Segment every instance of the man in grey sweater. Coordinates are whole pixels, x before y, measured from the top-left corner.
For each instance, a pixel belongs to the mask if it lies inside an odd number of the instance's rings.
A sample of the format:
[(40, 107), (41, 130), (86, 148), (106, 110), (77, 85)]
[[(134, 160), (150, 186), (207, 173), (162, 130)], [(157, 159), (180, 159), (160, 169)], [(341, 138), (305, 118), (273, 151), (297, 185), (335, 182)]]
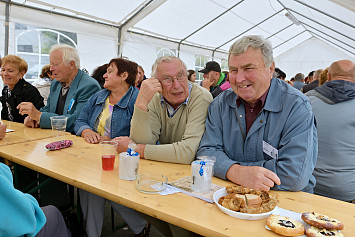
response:
[(313, 174), (316, 179), (316, 185), (313, 193), (345, 201), (355, 201), (355, 109), (355, 63), (348, 60), (342, 60), (333, 63), (330, 67), (328, 73), (328, 80), (325, 84), (310, 91), (305, 95), (308, 95), (316, 118), (317, 126), (319, 150), (316, 166)]

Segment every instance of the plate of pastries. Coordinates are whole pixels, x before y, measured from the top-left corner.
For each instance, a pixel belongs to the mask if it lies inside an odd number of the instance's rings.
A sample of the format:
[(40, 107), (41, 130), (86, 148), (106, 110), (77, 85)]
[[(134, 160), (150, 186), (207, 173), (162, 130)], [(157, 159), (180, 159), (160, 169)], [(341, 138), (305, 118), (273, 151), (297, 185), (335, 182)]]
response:
[(273, 214), (268, 217), (266, 221), (266, 225), (274, 232), (284, 236), (303, 236), (304, 234), (309, 237), (324, 237), (329, 236), (338, 237), (342, 237), (344, 236), (341, 231), (344, 227), (343, 223), (338, 220), (319, 213), (313, 212), (306, 212), (301, 214), (301, 218), (306, 224), (305, 226), (300, 222), (289, 217), (278, 215)]
[(234, 184), (218, 190), (214, 193), (213, 198), (219, 209), (223, 212), (229, 215), (240, 219), (253, 220), (257, 220), (265, 218), (269, 216), (274, 211), (277, 206), (278, 202), (278, 197), (269, 195), (269, 192), (263, 191), (258, 191), (243, 187), (243, 186)]

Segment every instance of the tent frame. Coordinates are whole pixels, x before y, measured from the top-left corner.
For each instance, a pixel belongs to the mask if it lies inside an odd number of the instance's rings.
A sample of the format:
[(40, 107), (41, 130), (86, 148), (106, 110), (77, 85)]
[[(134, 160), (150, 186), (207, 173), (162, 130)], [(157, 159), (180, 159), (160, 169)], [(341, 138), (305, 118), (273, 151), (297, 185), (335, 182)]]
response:
[[(257, 24), (253, 26), (217, 47), (213, 48), (203, 45), (188, 42), (187, 39), (206, 27), (219, 18), (227, 13), (246, 0), (241, 0), (217, 16), (182, 39), (172, 39), (166, 36), (160, 36), (139, 32), (134, 30), (134, 25), (146, 16), (162, 5), (167, 0), (147, 0), (140, 5), (135, 10), (125, 17), (123, 21), (117, 23), (89, 15), (81, 12), (71, 11), (76, 14), (95, 19), (95, 20), (54, 11), (55, 8), (60, 9), (62, 8), (42, 2), (38, 0), (27, 0), (33, 2), (54, 8), (50, 10), (43, 9), (27, 5), (25, 0), (23, 4), (13, 2), (10, 0), (0, 0), (6, 4), (5, 11), (5, 55), (8, 55), (9, 39), (10, 5), (14, 5), (36, 10), (48, 13), (76, 19), (83, 21), (117, 28), (118, 34), (117, 56), (122, 56), (122, 49), (124, 36), (126, 32), (143, 36), (175, 43), (178, 45), (178, 56), (180, 55), (181, 45), (184, 45), (201, 49), (212, 51), (212, 59), (214, 58), (215, 52), (228, 53), (227, 51), (220, 48), (241, 36), (285, 10), (297, 20), (305, 30), (289, 39), (284, 41), (282, 44), (288, 42), (293, 38), (305, 32), (306, 31), (312, 35), (340, 48), (355, 56), (355, 53), (325, 38), (314, 32), (315, 28), (297, 18), (294, 14), (301, 16), (317, 24), (353, 41), (355, 41), (354, 39), (336, 30), (304, 15), (292, 9), (288, 8), (284, 5), (283, 0), (276, 0), (283, 8)], [(295, 2), (320, 13), (354, 29), (355, 29), (354, 25), (337, 18), (333, 16), (299, 0), (292, 0)], [(341, 40), (322, 32), (323, 34), (352, 49), (355, 49), (355, 48)], [(269, 39), (293, 25), (291, 24), (276, 32), (266, 38)], [(273, 47), (274, 49), (280, 46), (281, 44)]]

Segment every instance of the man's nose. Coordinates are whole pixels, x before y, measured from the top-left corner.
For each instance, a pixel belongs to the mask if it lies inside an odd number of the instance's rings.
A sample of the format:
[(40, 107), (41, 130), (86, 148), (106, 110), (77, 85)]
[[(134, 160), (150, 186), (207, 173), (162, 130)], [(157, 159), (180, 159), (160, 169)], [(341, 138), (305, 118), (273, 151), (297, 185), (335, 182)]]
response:
[(173, 81), (172, 87), (177, 88), (179, 88), (181, 86), (177, 78), (174, 78)]

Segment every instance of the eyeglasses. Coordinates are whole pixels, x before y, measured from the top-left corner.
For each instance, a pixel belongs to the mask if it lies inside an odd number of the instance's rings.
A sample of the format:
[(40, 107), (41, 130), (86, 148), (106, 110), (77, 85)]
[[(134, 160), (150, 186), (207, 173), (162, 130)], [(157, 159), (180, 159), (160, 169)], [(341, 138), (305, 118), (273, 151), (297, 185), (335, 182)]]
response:
[(172, 77), (163, 77), (162, 82), (162, 84), (167, 85), (165, 86), (169, 86), (172, 85), (175, 79), (177, 79), (179, 83), (180, 82), (184, 82), (187, 78), (187, 77), (186, 73), (182, 73), (184, 72), (180, 73), (175, 77), (174, 78)]

